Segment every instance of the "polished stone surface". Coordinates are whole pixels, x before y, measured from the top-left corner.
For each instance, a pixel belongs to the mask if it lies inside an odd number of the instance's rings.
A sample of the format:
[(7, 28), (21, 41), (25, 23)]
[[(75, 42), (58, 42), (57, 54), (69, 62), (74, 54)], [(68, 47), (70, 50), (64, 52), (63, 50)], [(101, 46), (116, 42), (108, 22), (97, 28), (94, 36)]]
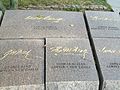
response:
[(70, 38), (72, 39), (68, 38), (64, 39), (65, 38), (56, 38), (58, 39), (52, 38), (47, 38), (46, 43), (47, 41), (46, 48), (47, 46), (46, 55), (46, 78), (47, 90), (98, 90), (99, 85), (99, 81), (94, 61), (88, 39), (83, 39), (75, 38), (77, 39)]
[[(32, 38), (55, 37), (74, 37), (87, 38), (87, 32), (82, 12), (74, 12), (56, 11), (51, 11), (33, 10), (6, 10), (1, 26), (4, 28), (2, 29), (0, 29), (0, 31), (2, 34), (2, 38), (21, 38), (19, 37), (28, 38)], [(7, 31), (5, 28), (5, 26), (8, 29)], [(9, 35), (5, 35), (8, 33), (9, 33)]]
[(116, 13), (112, 12), (97, 11), (86, 11), (86, 16), (87, 18), (90, 31), (93, 38), (116, 38), (120, 37), (120, 15)]
[(44, 41), (42, 40), (36, 40), (32, 39), (34, 40), (0, 40), (0, 90), (31, 90), (31, 89), (28, 88), (34, 88), (32, 90), (36, 90), (36, 88), (39, 90), (44, 90), (44, 50), (43, 45), (44, 47)]
[(120, 39), (116, 39), (110, 38), (112, 39), (106, 38), (107, 39), (103, 38), (105, 39), (101, 38), (95, 38), (93, 39), (95, 46), (99, 62), (103, 77), (104, 81), (103, 83), (103, 87), (104, 89), (102, 90), (120, 90)]

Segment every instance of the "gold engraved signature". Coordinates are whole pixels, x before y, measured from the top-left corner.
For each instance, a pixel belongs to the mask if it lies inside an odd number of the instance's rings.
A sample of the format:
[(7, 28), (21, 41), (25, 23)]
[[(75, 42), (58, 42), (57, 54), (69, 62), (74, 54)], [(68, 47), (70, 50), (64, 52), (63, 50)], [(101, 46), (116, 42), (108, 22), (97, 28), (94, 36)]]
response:
[(91, 16), (89, 17), (93, 20), (101, 20), (108, 21), (112, 21), (113, 19), (106, 17), (95, 16)]
[(39, 15), (37, 16), (33, 17), (35, 16), (29, 16), (24, 19), (33, 20), (44, 20), (51, 21), (55, 23), (58, 23), (64, 19), (62, 18), (56, 18), (49, 16), (43, 16)]
[(17, 50), (12, 50), (12, 49), (4, 53), (2, 57), (1, 56), (0, 60), (2, 60), (8, 57), (9, 56), (10, 56), (23, 55), (25, 59), (29, 59), (30, 54), (31, 50), (26, 51), (21, 49)]
[(72, 55), (77, 54), (82, 55), (82, 58), (85, 59), (88, 52), (88, 50), (86, 49), (81, 49), (78, 47), (71, 48), (65, 47), (60, 47), (62, 46), (58, 47), (52, 47), (50, 48), (51, 52), (54, 52), (56, 56), (57, 55), (61, 53), (70, 54)]
[(104, 47), (103, 48), (98, 50), (99, 52), (106, 53), (116, 54), (120, 54), (120, 50), (106, 49), (108, 48)]

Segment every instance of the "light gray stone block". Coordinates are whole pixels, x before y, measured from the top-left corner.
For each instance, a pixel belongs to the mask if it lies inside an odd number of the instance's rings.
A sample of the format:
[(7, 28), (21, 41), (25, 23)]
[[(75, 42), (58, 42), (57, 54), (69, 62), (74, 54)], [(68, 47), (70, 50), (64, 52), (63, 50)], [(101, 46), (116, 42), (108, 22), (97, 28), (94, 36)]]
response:
[[(51, 11), (33, 10), (7, 10), (5, 13), (2, 23), (2, 29), (0, 29), (0, 31), (2, 34), (0, 37), (5, 38), (22, 38), (20, 37), (27, 38), (32, 38), (55, 37), (74, 37), (87, 38), (87, 32), (83, 16), (83, 13), (79, 12), (73, 12), (55, 11)], [(6, 28), (8, 29), (5, 29)], [(10, 34), (7, 34), (8, 33)]]
[(90, 31), (93, 38), (112, 38), (116, 37), (114, 38), (120, 37), (120, 15), (117, 13), (111, 12), (97, 11), (86, 11), (86, 13), (85, 11), (86, 15)]
[(103, 77), (103, 89), (101, 90), (120, 90), (120, 39), (116, 39), (110, 38), (112, 39), (104, 38), (105, 39), (99, 38), (95, 38), (94, 40), (93, 38), (95, 46), (99, 62), (101, 70)]
[(43, 45), (44, 47), (44, 41), (42, 40), (1, 40), (0, 43), (0, 90), (44, 90), (44, 50)]
[(47, 41), (46, 48), (47, 46), (46, 55), (46, 80), (47, 90), (98, 90), (99, 85), (99, 81), (97, 73), (95, 66), (94, 60), (92, 54), (89, 43), (89, 41), (88, 39), (70, 38), (72, 39), (65, 38), (67, 39), (61, 38), (47, 38), (46, 43)]

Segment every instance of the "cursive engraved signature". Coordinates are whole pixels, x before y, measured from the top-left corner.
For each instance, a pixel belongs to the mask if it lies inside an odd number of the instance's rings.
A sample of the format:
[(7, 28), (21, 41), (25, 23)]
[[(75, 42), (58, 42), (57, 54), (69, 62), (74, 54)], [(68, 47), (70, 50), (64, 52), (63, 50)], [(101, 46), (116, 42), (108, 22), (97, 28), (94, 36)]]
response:
[(95, 16), (91, 16), (89, 17), (93, 20), (101, 20), (108, 21), (112, 21), (113, 19), (106, 17)]
[(54, 18), (50, 16), (43, 16), (39, 15), (34, 17), (33, 16), (29, 16), (24, 19), (33, 20), (44, 20), (51, 21), (55, 23), (58, 23), (64, 19), (62, 18)]
[(103, 47), (103, 48), (98, 50), (99, 52), (106, 53), (115, 54), (120, 55), (120, 50), (117, 50), (109, 49), (105, 47)]
[(60, 47), (62, 46), (58, 47), (52, 47), (50, 48), (51, 52), (54, 52), (56, 56), (57, 55), (61, 53), (69, 54), (73, 55), (78, 54), (78, 55), (82, 55), (82, 58), (85, 59), (88, 52), (87, 49), (81, 49), (78, 47), (71, 48), (65, 47)]
[(9, 56), (10, 56), (23, 55), (25, 59), (29, 59), (30, 54), (31, 50), (26, 51), (21, 49), (17, 50), (12, 50), (12, 49), (4, 53), (2, 57), (1, 56), (0, 60), (2, 60), (8, 57)]

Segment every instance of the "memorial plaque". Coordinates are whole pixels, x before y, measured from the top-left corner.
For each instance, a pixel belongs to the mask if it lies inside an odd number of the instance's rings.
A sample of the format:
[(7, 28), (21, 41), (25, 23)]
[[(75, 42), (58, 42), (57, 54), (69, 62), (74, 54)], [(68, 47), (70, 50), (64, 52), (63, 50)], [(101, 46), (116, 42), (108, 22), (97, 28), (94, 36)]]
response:
[[(9, 29), (9, 30), (4, 30), (4, 32), (13, 32), (8, 34), (10, 35), (5, 37), (16, 38), (20, 37), (18, 35), (22, 34), (23, 38), (26, 37), (24, 38), (28, 37), (25, 35), (29, 33), (33, 33), (34, 34), (29, 34), (32, 38), (37, 37), (39, 38), (44, 36), (45, 37), (74, 37), (87, 38), (87, 33), (83, 16), (84, 15), (80, 12), (73, 12), (55, 11), (51, 11), (33, 10), (7, 10), (5, 13), (1, 26), (3, 27), (3, 26)], [(11, 30), (13, 29), (10, 30), (9, 27), (18, 28), (15, 30), (16, 29)], [(37, 35), (37, 36), (35, 35), (36, 33)]]
[(105, 38), (107, 39), (103, 38), (105, 39), (98, 38), (100, 39), (95, 38), (94, 41), (95, 46), (99, 62), (101, 70), (103, 77), (104, 81), (103, 79), (103, 89), (101, 90), (120, 90), (120, 39), (114, 39), (110, 38), (112, 39)]
[(0, 43), (0, 90), (44, 90), (44, 50), (43, 45), (44, 47), (44, 41), (42, 40), (1, 40)]
[(58, 38), (56, 39), (50, 38), (46, 40), (47, 44), (46, 45), (47, 48), (46, 53), (46, 80), (47, 90), (98, 90), (99, 84), (99, 82), (97, 73), (94, 63), (95, 65), (94, 61), (90, 47), (88, 39), (80, 39), (76, 38), (72, 39), (62, 39)]
[(101, 37), (103, 38), (106, 37), (104, 38), (108, 37), (106, 38), (120, 37), (120, 15), (118, 13), (110, 12), (96, 11), (86, 11), (86, 15), (89, 27), (92, 37), (102, 38)]

